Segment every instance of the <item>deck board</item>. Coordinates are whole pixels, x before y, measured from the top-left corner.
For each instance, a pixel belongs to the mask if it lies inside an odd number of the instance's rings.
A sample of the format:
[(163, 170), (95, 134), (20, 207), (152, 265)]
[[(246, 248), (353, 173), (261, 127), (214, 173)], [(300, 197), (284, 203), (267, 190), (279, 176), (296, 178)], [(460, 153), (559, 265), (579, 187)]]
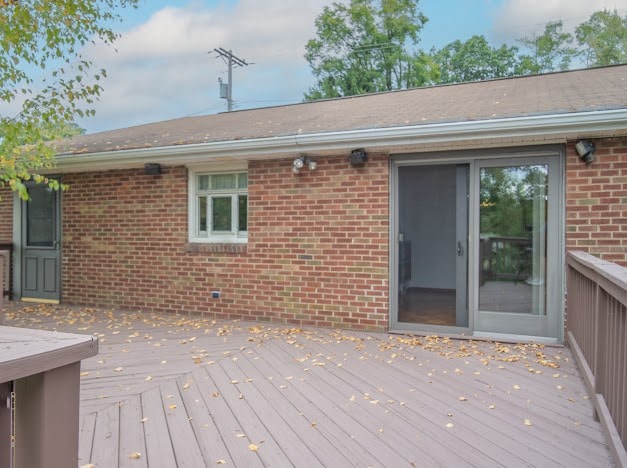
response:
[(164, 468), (176, 466), (175, 455), (171, 440), (171, 435), (167, 424), (159, 387), (154, 387), (141, 393), (142, 417), (145, 437), (146, 457), (148, 465), (152, 468)]
[(92, 449), (90, 460), (91, 463), (97, 466), (118, 466), (119, 462), (119, 404), (114, 404), (103, 410), (98, 413), (96, 418)]
[(209, 412), (214, 420), (225, 444), (228, 448), (230, 460), (226, 459), (235, 466), (250, 467), (261, 467), (263, 464), (257, 452), (252, 451), (247, 447), (253, 441), (250, 441), (241, 424), (222, 395), (221, 388), (217, 386), (212, 377), (207, 371), (207, 368), (202, 367), (196, 369), (192, 374), (199, 387), (201, 395)]
[(177, 467), (196, 467), (203, 462), (202, 452), (199, 447), (197, 439), (189, 420), (189, 415), (184, 404), (176, 382), (170, 382), (160, 385), (160, 388), (163, 407), (165, 408), (166, 419), (175, 456)]
[[(220, 362), (220, 367), (232, 381), (239, 379), (238, 383), (234, 385), (234, 389), (239, 392), (238, 398), (249, 408), (259, 426), (263, 425), (262, 429), (273, 441), (280, 450), (278, 460), (288, 459), (294, 466), (320, 466), (320, 462), (313, 451), (303, 439), (303, 431), (298, 432), (288, 425), (284, 415), (293, 413), (293, 409), (285, 406), (284, 399), (275, 407), (268, 398), (259, 388), (263, 381), (256, 380), (252, 375), (237, 363), (246, 359), (236, 356), (238, 360), (224, 359)], [(265, 462), (266, 448), (265, 441), (260, 451), (260, 455), (265, 464), (272, 464)], [(314, 432), (310, 429), (307, 434)]]
[[(99, 338), (100, 355), (82, 361), (79, 465), (164, 467), (221, 465), (242, 467), (291, 466), (367, 467), (372, 466), (555, 466), (582, 467), (613, 466), (602, 427), (592, 419), (592, 404), (569, 349), (452, 340), (321, 329), (296, 329), (285, 326), (206, 319), (201, 317), (129, 313), (97, 309), (56, 306), (24, 306), (11, 303), (8, 310), (6, 325), (91, 334)], [(542, 359), (560, 366), (555, 369), (541, 364)]]
[(223, 440), (220, 430), (216, 422), (210, 413), (202, 397), (198, 383), (191, 373), (178, 377), (177, 382), (183, 403), (190, 419), (190, 423), (192, 427), (204, 460), (207, 465), (212, 465), (220, 461), (228, 462), (230, 458), (229, 451)]
[(79, 467), (88, 464), (91, 459), (92, 447), (97, 414), (95, 412), (83, 415), (80, 421), (79, 446)]
[[(285, 381), (285, 376), (289, 377), (291, 373), (282, 369), (280, 363), (272, 362), (260, 358), (252, 349), (250, 353), (246, 353), (240, 361), (241, 365), (254, 369), (263, 385), (257, 384), (266, 396), (272, 395), (275, 400), (275, 405), (283, 410), (283, 417), (291, 419), (291, 427), (300, 434), (302, 439), (308, 441), (310, 446), (315, 449), (319, 458), (324, 466), (349, 466), (354, 463), (358, 466), (368, 466), (369, 457), (365, 448), (361, 447), (353, 438), (346, 437), (347, 433), (338, 425), (334, 415), (330, 417), (311, 401), (301, 394), (296, 392), (291, 393), (286, 397), (289, 381)], [(325, 424), (318, 424), (319, 420)]]
[(142, 418), (142, 409), (140, 396), (136, 395), (134, 398), (128, 399), (120, 403), (120, 448), (119, 467), (147, 467), (144, 427), (141, 422)]
[[(458, 466), (465, 463), (475, 464), (486, 463), (486, 457), (472, 445), (455, 438), (451, 443), (447, 443), (449, 429), (444, 426), (450, 422), (445, 412), (435, 413), (430, 406), (421, 405), (421, 410), (410, 417), (404, 417), (409, 409), (407, 405), (401, 406), (394, 395), (395, 391), (388, 386), (378, 382), (369, 366), (364, 365), (357, 375), (349, 375), (344, 367), (345, 363), (340, 367), (327, 360), (324, 366), (315, 364), (324, 362), (314, 354), (313, 359), (319, 359), (315, 362), (310, 361), (304, 384), (315, 387), (323, 394), (336, 401), (343, 401), (351, 418), (356, 420), (369, 432), (405, 457), (405, 464), (413, 463), (418, 465), (430, 459), (433, 464), (448, 466)], [(289, 354), (291, 346), (279, 342), (277, 345), (281, 351), (275, 355)], [(292, 355), (296, 360), (301, 353), (296, 353)], [(389, 379), (386, 384), (394, 381)], [(463, 452), (463, 458), (458, 454)]]

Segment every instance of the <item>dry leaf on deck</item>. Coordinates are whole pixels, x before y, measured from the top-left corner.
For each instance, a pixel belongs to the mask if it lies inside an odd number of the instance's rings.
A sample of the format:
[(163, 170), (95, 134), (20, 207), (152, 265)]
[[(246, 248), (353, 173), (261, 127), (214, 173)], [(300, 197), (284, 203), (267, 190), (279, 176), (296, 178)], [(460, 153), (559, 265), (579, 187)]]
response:
[(141, 458), (141, 453), (137, 452), (134, 452), (129, 455), (130, 460), (131, 459), (137, 459)]

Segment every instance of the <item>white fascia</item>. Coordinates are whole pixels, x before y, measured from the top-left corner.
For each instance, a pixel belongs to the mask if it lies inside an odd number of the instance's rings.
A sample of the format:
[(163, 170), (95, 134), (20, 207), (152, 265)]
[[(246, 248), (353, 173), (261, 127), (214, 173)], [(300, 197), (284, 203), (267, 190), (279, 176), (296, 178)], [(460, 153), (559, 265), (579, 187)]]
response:
[(533, 116), (475, 121), (457, 122), (308, 134), (172, 146), (110, 151), (96, 153), (66, 154), (57, 155), (55, 172), (73, 172), (140, 167), (146, 162), (166, 164), (186, 165), (242, 159), (247, 160), (272, 158), (284, 154), (317, 151), (321, 152), (344, 151), (357, 148), (393, 150), (401, 148), (448, 144), (457, 146), (461, 143), (476, 144), (483, 140), (532, 142), (541, 140), (560, 141), (564, 142), (568, 139), (624, 134), (627, 128), (627, 109)]

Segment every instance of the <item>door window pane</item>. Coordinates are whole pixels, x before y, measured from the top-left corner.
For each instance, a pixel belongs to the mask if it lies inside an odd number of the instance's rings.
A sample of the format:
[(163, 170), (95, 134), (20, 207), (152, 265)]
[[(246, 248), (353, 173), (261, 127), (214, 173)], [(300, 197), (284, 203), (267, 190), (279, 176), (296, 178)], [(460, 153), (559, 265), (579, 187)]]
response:
[(482, 168), (480, 174), (480, 214), (479, 309), (485, 311), (520, 313), (546, 315), (546, 275), (547, 241), (546, 233), (548, 198), (548, 165), (528, 165), (519, 166)]
[(398, 221), (399, 237), (397, 247), (398, 321), (404, 323), (436, 326), (467, 327), (469, 323), (467, 301), (467, 269), (468, 189), (469, 165), (441, 165), (398, 167)]
[(201, 191), (205, 191), (209, 189), (209, 176), (207, 175), (202, 175), (198, 176), (198, 190)]
[(239, 231), (247, 231), (247, 196), (238, 196), (238, 206), (239, 204), (238, 210), (239, 220), (238, 218), (239, 224)]
[(198, 198), (199, 213), (199, 217), (198, 228), (199, 232), (203, 233), (207, 233), (207, 197), (202, 196)]
[(55, 209), (54, 205), (55, 193), (50, 189), (46, 187), (33, 187), (29, 189), (30, 200), (26, 203), (27, 219), (27, 245), (39, 247), (52, 247), (54, 242), (55, 217), (54, 214)]
[(211, 190), (235, 189), (236, 174), (216, 174), (211, 176)]
[(231, 206), (232, 201), (231, 197), (212, 197), (212, 230), (215, 231), (232, 232), (231, 223), (231, 215), (232, 211)]

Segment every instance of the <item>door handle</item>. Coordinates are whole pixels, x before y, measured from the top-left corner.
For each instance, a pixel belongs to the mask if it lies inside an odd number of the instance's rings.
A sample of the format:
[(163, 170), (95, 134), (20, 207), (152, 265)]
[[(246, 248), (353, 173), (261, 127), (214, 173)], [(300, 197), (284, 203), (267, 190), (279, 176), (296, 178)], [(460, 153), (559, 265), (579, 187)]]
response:
[(462, 244), (461, 241), (458, 241), (457, 246), (457, 255), (459, 256), (463, 256), (464, 254), (464, 249)]

